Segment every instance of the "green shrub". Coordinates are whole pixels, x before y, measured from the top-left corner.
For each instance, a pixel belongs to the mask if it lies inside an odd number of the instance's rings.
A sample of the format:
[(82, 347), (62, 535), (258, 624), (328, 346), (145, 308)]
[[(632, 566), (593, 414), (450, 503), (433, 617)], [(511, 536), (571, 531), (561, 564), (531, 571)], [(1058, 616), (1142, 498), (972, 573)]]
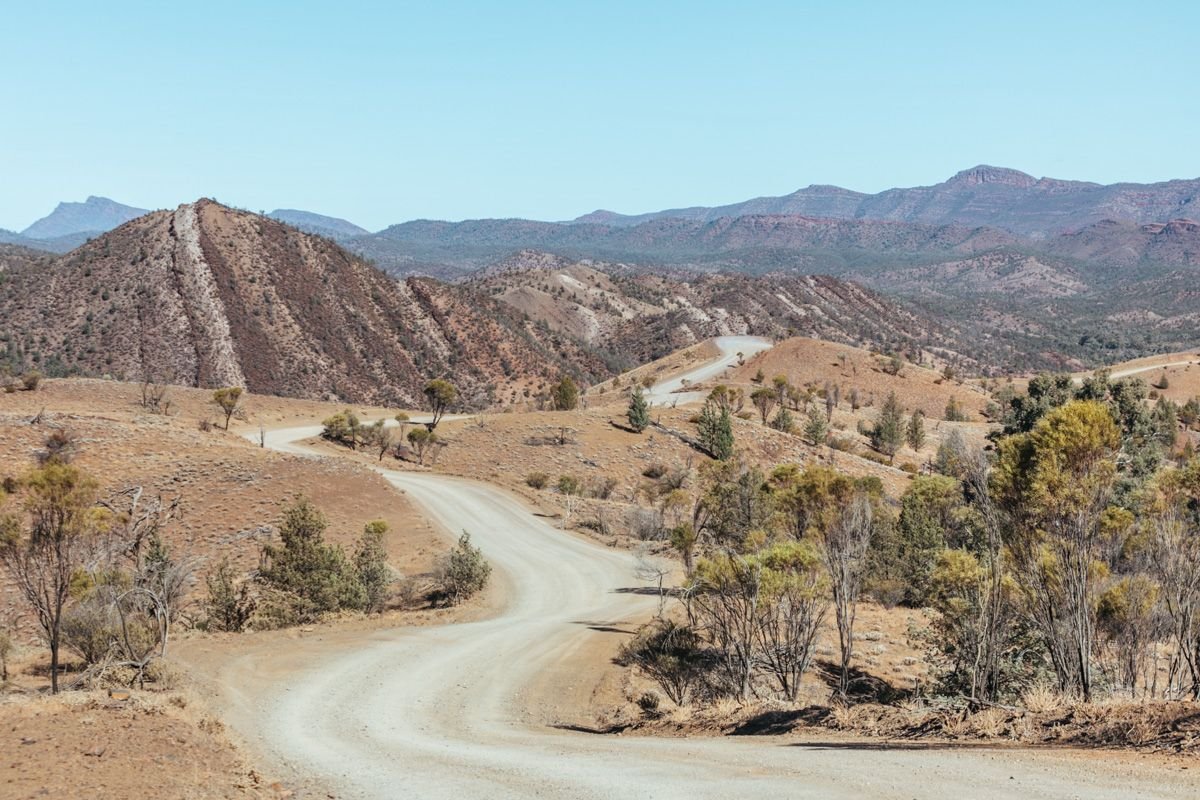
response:
[(469, 532), (464, 531), (457, 544), (441, 560), (438, 566), (438, 597), (446, 605), (457, 605), (484, 589), (490, 577), (492, 568), (478, 548), (471, 545)]
[(387, 523), (382, 520), (375, 520), (366, 524), (355, 552), (354, 564), (358, 580), (363, 587), (364, 599), (364, 610), (368, 612), (382, 612), (387, 600), (389, 588), (395, 578), (387, 563), (387, 553), (384, 544), (384, 537), (388, 529)]
[(280, 530), (281, 545), (265, 544), (262, 549), (263, 566), (259, 569), (259, 580), (271, 593), (270, 611), (276, 622), (284, 624), (312, 621), (324, 613), (342, 610), (363, 610), (366, 606), (366, 593), (353, 565), (340, 548), (323, 542), (327, 521), (323, 514), (306, 498), (300, 498), (285, 510)]

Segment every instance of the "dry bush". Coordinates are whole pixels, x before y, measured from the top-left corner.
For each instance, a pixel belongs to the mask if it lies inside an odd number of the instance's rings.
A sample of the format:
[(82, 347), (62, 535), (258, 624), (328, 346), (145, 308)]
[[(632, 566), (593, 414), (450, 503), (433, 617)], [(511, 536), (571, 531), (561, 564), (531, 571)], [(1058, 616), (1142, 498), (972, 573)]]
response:
[(1065, 699), (1056, 689), (1044, 682), (1032, 685), (1021, 694), (1021, 705), (1031, 713), (1036, 714), (1050, 713), (1061, 709), (1065, 703)]
[(997, 738), (1003, 735), (1008, 727), (1008, 714), (1000, 709), (987, 708), (969, 717), (970, 732), (977, 736), (984, 738)]

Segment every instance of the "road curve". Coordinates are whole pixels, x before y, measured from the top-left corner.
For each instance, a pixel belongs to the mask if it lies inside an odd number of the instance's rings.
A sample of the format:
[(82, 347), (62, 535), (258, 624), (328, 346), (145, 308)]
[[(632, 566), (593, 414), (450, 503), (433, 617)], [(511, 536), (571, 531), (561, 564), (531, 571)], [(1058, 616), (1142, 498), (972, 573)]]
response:
[[(382, 475), (449, 531), (469, 530), (507, 587), (504, 609), (486, 621), (331, 638), (326, 646), (303, 638), (289, 649), (231, 659), (215, 683), (224, 690), (228, 723), (268, 759), (272, 770), (316, 783), (340, 798), (660, 798), (664, 800), (706, 798), (932, 798), (1176, 798), (1196, 795), (1197, 782), (1183, 783), (1180, 772), (1110, 758), (1107, 763), (1073, 753), (986, 748), (952, 748), (841, 744), (812, 745), (771, 738), (672, 739), (588, 734), (550, 727), (538, 713), (546, 686), (569, 686), (581, 652), (623, 619), (649, 613), (654, 599), (621, 590), (634, 586), (632, 557), (552, 527), (503, 490), (481, 483), (435, 475), (380, 469)], [(319, 427), (267, 432), (266, 445), (286, 452), (306, 453), (299, 441), (319, 433)]]
[(726, 369), (737, 363), (740, 356), (747, 358), (774, 346), (769, 339), (753, 336), (724, 336), (715, 338), (713, 342), (721, 352), (720, 356), (700, 366), (668, 380), (656, 384), (647, 391), (646, 397), (650, 405), (664, 405), (681, 404), (703, 399), (703, 392), (682, 392), (683, 388), (688, 385), (701, 383), (719, 375)]
[(1138, 367), (1134, 367), (1111, 372), (1109, 377), (1114, 380), (1139, 374), (1141, 373), (1183, 366), (1189, 366), (1200, 364), (1200, 360), (1196, 359), (1189, 359), (1177, 361)]

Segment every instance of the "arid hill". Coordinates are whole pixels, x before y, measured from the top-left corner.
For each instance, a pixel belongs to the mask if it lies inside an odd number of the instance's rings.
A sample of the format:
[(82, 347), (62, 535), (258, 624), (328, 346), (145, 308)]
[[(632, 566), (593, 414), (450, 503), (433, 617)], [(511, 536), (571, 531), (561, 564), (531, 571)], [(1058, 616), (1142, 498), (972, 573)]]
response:
[(488, 406), (501, 395), (539, 391), (563, 370), (585, 381), (608, 374), (605, 365), (564, 337), (546, 333), (469, 289), (418, 277), (398, 282), (324, 238), (303, 233), (271, 219), (204, 201), (142, 216), (56, 260), (43, 262), (16, 259), (0, 288), (0, 334), (10, 367), (37, 367), (51, 374), (77, 373), (205, 387), (240, 385), (258, 393), (414, 405), (426, 380), (443, 375), (459, 385), (467, 406)]
[(467, 283), (550, 328), (579, 338), (607, 352), (618, 354), (630, 366), (650, 361), (713, 336), (749, 334), (778, 338), (804, 335), (842, 343), (908, 351), (931, 350), (944, 360), (973, 366), (998, 363), (1004, 346), (986, 337), (972, 341), (932, 316), (919, 314), (857, 284), (826, 276), (778, 274), (762, 275), (650, 272), (599, 262), (582, 262), (532, 251), (523, 251), (485, 271)]

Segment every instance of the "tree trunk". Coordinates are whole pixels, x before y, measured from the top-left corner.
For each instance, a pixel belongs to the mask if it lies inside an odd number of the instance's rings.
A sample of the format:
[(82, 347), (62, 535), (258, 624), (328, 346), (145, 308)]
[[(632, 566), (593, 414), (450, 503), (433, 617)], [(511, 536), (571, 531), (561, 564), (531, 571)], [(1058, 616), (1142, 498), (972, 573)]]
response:
[(59, 643), (57, 637), (51, 637), (50, 643), (51, 657), (51, 665), (50, 669), (51, 675), (51, 686), (52, 694), (57, 694), (59, 691), (58, 679), (59, 665)]

